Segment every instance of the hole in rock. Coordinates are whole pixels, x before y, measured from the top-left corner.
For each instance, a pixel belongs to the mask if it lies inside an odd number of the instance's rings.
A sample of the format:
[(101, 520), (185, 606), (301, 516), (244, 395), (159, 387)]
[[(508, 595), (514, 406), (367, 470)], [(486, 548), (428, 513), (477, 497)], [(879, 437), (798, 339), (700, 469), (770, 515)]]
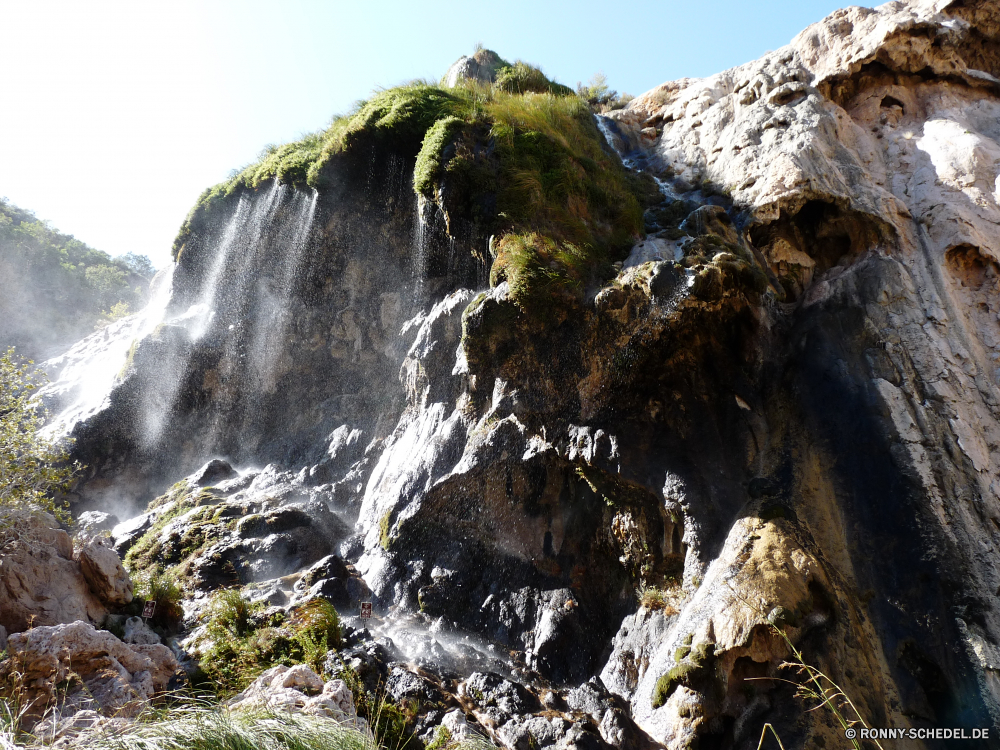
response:
[(554, 557), (553, 540), (553, 535), (551, 531), (546, 531), (543, 542), (543, 554), (547, 557)]
[(996, 287), (998, 278), (997, 264), (982, 254), (979, 248), (973, 245), (963, 244), (948, 249), (945, 254), (946, 265), (952, 277), (963, 287), (978, 291), (988, 284), (990, 289)]
[(752, 243), (762, 251), (769, 265), (785, 291), (786, 301), (795, 301), (818, 278), (834, 266), (849, 264), (880, 240), (882, 233), (875, 219), (825, 201), (815, 200), (808, 202), (794, 215), (783, 208), (777, 219), (769, 223), (752, 227), (750, 233)]
[(902, 102), (891, 96), (887, 95), (881, 100), (880, 107), (884, 109), (890, 109), (893, 107), (899, 107), (905, 114), (905, 108)]

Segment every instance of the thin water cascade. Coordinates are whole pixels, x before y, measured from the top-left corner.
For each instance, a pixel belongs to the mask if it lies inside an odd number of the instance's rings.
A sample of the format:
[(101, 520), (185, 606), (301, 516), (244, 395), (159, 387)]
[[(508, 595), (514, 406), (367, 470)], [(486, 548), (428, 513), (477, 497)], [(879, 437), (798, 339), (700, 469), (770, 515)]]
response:
[(255, 316), (249, 352), (252, 374), (262, 392), (269, 393), (274, 392), (279, 375), (280, 356), (285, 348), (286, 339), (293, 317), (291, 303), (297, 275), (302, 267), (311, 232), (319, 193), (313, 189), (311, 197), (297, 191), (293, 192), (291, 209), (292, 219), (287, 225), (291, 230), (291, 238), (286, 242), (279, 242), (281, 252), (275, 263), (278, 272), (273, 279), (264, 278), (258, 285)]
[(171, 296), (175, 264), (171, 264), (156, 274), (151, 283), (151, 297), (146, 307), (139, 312), (112, 323), (77, 343), (66, 352), (41, 364), (51, 381), (39, 393), (39, 398), (52, 413), (42, 431), (46, 437), (57, 438), (69, 435), (77, 424), (87, 419), (105, 407), (109, 396), (127, 363), (130, 350), (161, 323)]
[[(241, 196), (213, 254), (212, 264), (195, 304), (184, 314), (169, 322), (187, 330), (187, 340), (168, 358), (153, 388), (144, 389), (142, 414), (144, 446), (150, 448), (161, 439), (178, 399), (195, 345), (222, 347), (217, 374), (221, 381), (251, 377), (255, 390), (273, 388), (278, 361), (290, 318), (289, 305), (297, 272), (300, 268), (316, 209), (318, 193), (307, 194), (276, 182), (262, 198)], [(243, 423), (252, 421), (255, 406), (237, 397), (244, 387), (229, 389), (230, 399), (226, 412), (239, 411)], [(213, 442), (217, 436), (205, 435), (207, 442)], [(260, 273), (266, 266), (268, 274)]]
[(414, 301), (418, 303), (421, 299), (428, 270), (428, 258), (429, 231), (428, 223), (424, 216), (425, 211), (430, 204), (424, 196), (416, 196), (416, 209), (414, 213), (412, 266), (412, 274), (414, 285)]

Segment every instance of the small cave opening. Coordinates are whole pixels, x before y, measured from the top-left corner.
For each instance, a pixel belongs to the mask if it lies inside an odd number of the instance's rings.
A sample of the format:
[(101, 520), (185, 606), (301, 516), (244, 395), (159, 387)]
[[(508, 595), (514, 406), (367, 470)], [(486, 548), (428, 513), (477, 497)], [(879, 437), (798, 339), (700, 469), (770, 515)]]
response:
[(947, 249), (945, 253), (945, 260), (946, 266), (951, 276), (960, 286), (976, 291), (982, 290), (985, 286), (995, 288), (1000, 277), (997, 265), (993, 260), (985, 256), (978, 247), (968, 244), (962, 244)]
[(682, 542), (682, 537), (680, 529), (680, 524), (675, 525), (671, 536), (670, 551), (671, 554), (681, 554)]
[(874, 218), (827, 201), (813, 200), (806, 203), (795, 213), (782, 209), (777, 219), (769, 223), (755, 226), (750, 229), (750, 240), (763, 254), (785, 292), (785, 301), (793, 302), (820, 277), (833, 267), (849, 265), (864, 252), (877, 244), (884, 234)]
[(905, 107), (903, 103), (890, 95), (885, 95), (880, 102), (880, 108), (885, 109), (890, 109), (894, 107), (899, 107), (905, 114)]

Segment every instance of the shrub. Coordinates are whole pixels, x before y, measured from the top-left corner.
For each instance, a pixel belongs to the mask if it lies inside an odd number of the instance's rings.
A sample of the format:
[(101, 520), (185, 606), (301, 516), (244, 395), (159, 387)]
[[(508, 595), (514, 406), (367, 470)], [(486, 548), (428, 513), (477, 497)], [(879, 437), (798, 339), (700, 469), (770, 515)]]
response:
[(201, 669), (212, 679), (214, 688), (222, 697), (242, 690), (261, 673), (272, 666), (306, 664), (319, 673), (323, 671), (323, 663), (330, 649), (342, 643), (340, 620), (335, 608), (327, 600), (315, 599), (295, 609), (286, 621), (283, 612), (265, 613), (263, 604), (250, 602), (239, 589), (228, 589), (215, 593), (206, 614), (206, 634), (211, 642), (201, 661)]
[(30, 516), (37, 512), (52, 513), (58, 520), (69, 521), (65, 505), (54, 498), (67, 490), (74, 476), (82, 468), (78, 463), (68, 464), (68, 453), (64, 448), (39, 434), (43, 416), (33, 401), (35, 392), (45, 380), (44, 373), (33, 368), (32, 363), (18, 359), (12, 347), (0, 356), (0, 551), (19, 540), (30, 524)]
[(240, 590), (235, 588), (219, 590), (213, 597), (208, 610), (207, 632), (214, 639), (224, 640), (230, 638), (241, 638), (249, 634), (253, 628), (252, 616), (262, 609), (262, 605), (253, 603), (244, 597)]
[(307, 602), (297, 609), (292, 618), (291, 623), (296, 630), (302, 633), (307, 633), (316, 638), (326, 639), (330, 647), (340, 648), (342, 642), (342, 636), (339, 616), (333, 605), (328, 600), (317, 598)]
[(169, 574), (165, 574), (160, 566), (155, 566), (147, 570), (131, 576), (134, 586), (134, 595), (137, 600), (156, 602), (153, 618), (155, 623), (168, 628), (174, 627), (183, 617), (183, 609), (180, 603), (183, 597), (181, 589), (175, 577)]
[(501, 91), (514, 94), (539, 93), (544, 93), (564, 96), (573, 94), (572, 88), (553, 82), (544, 75), (541, 70), (522, 61), (516, 61), (514, 64), (500, 69), (497, 74), (495, 84), (496, 88)]

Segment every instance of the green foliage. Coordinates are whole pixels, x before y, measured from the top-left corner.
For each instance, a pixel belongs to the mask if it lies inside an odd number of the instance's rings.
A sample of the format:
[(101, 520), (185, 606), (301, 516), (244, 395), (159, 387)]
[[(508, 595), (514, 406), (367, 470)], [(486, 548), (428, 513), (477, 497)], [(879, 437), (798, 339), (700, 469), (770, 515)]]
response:
[(495, 84), (496, 89), (503, 92), (513, 94), (540, 93), (551, 94), (563, 96), (572, 95), (573, 91), (569, 87), (553, 82), (544, 75), (541, 70), (522, 61), (517, 61), (512, 65), (501, 68), (497, 74)]
[(451, 744), (452, 736), (449, 730), (443, 725), (439, 725), (435, 731), (432, 741), (426, 745), (425, 750), (444, 750)]
[(586, 279), (584, 275), (591, 270), (589, 254), (572, 244), (559, 244), (552, 238), (533, 232), (526, 234), (509, 234), (500, 241), (490, 277), (491, 285), (495, 286), (505, 280), (509, 281), (511, 297), (523, 306), (549, 301), (579, 290)]
[(324, 639), (328, 643), (329, 647), (338, 648), (342, 645), (342, 638), (339, 614), (330, 602), (321, 598), (317, 598), (305, 603), (296, 612), (291, 624), (299, 631), (312, 634), (316, 638)]
[(261, 604), (254, 604), (247, 600), (238, 589), (225, 589), (218, 591), (213, 597), (208, 612), (207, 632), (210, 637), (217, 640), (226, 640), (245, 637), (254, 629), (251, 617), (262, 609)]
[(413, 184), (415, 192), (432, 197), (434, 189), (442, 176), (442, 154), (445, 148), (450, 142), (455, 132), (463, 126), (464, 122), (461, 118), (450, 116), (439, 120), (427, 130), (415, 165)]
[(162, 571), (158, 565), (130, 576), (134, 586), (134, 595), (137, 600), (156, 602), (153, 619), (156, 624), (169, 627), (180, 621), (183, 616), (183, 611), (181, 604), (183, 593), (175, 577)]
[[(447, 180), (458, 200), (465, 201), (481, 229), (500, 238), (513, 236), (503, 243), (492, 276), (510, 281), (515, 301), (523, 307), (562, 304), (581, 297), (587, 284), (607, 278), (613, 260), (620, 259), (643, 230), (642, 201), (649, 187), (637, 183), (606, 145), (594, 122), (590, 106), (570, 89), (552, 82), (537, 68), (520, 61), (511, 65), (489, 52), (499, 68), (494, 85), (470, 81), (447, 90), (421, 80), (378, 92), (347, 115), (336, 118), (326, 131), (285, 146), (267, 148), (258, 163), (242, 170), (230, 180), (203, 193), (173, 245), (178, 255), (193, 232), (203, 225), (209, 212), (242, 189), (253, 189), (268, 179), (323, 188), (326, 166), (336, 154), (350, 154), (366, 144), (389, 143), (393, 151), (414, 158), (413, 186), (416, 193), (434, 199), (438, 185)], [(476, 52), (486, 60), (488, 50)]]
[(88, 747), (94, 750), (374, 750), (368, 736), (331, 718), (282, 711), (274, 712), (265, 710), (229, 711), (217, 706), (191, 704), (163, 715), (153, 713), (136, 721), (123, 730), (88, 738)]
[(619, 95), (617, 91), (610, 89), (607, 83), (607, 78), (603, 72), (597, 72), (586, 85), (578, 82), (576, 91), (577, 95), (586, 101), (596, 112), (603, 112), (623, 107), (635, 97), (625, 93)]
[(321, 673), (327, 652), (343, 643), (339, 615), (330, 603), (321, 599), (311, 600), (292, 612), (286, 621), (282, 613), (265, 616), (263, 603), (251, 603), (240, 589), (227, 589), (215, 593), (206, 613), (205, 632), (211, 643), (201, 661), (201, 667), (221, 696), (228, 695), (243, 689), (264, 670), (279, 664), (287, 665), (304, 664)]
[(0, 349), (13, 345), (23, 354), (33, 357), (47, 356), (91, 332), (102, 319), (102, 311), (124, 302), (134, 309), (141, 307), (146, 297), (145, 290), (155, 270), (146, 257), (133, 254), (114, 258), (56, 230), (33, 214), (0, 198), (0, 318), (5, 322), (0, 331)]
[(61, 520), (68, 520), (64, 507), (55, 500), (56, 496), (67, 490), (74, 476), (81, 468), (79, 464), (70, 464), (64, 448), (38, 434), (43, 418), (32, 400), (36, 390), (44, 381), (44, 374), (34, 369), (31, 363), (18, 359), (12, 347), (0, 357), (0, 549), (17, 538), (17, 526), (24, 521), (26, 514), (39, 511), (51, 513)]

